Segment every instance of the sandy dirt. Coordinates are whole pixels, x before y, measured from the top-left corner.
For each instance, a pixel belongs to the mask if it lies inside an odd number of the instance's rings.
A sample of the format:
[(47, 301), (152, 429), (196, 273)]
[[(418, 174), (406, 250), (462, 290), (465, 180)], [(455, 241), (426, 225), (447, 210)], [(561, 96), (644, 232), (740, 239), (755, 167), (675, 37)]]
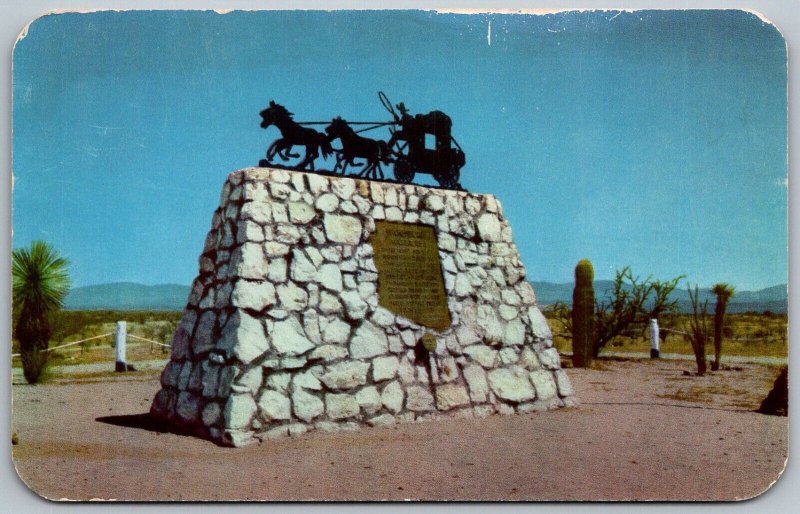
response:
[(25, 483), (37, 493), (49, 499), (192, 500), (618, 500), (727, 500), (748, 498), (763, 492), (782, 472), (787, 455), (788, 419), (753, 413), (779, 373), (778, 367), (744, 364), (702, 377), (684, 376), (681, 371), (693, 369), (690, 362), (658, 360), (608, 360), (592, 370), (568, 370), (581, 403), (580, 407), (542, 413), (417, 423), (342, 433), (311, 433), (239, 449), (223, 448), (204, 440), (125, 425), (137, 425), (135, 415), (146, 413), (158, 386), (158, 374), (152, 370), (124, 376), (71, 379), (45, 385), (13, 385), (13, 427), (20, 441), (13, 449), (14, 464)]

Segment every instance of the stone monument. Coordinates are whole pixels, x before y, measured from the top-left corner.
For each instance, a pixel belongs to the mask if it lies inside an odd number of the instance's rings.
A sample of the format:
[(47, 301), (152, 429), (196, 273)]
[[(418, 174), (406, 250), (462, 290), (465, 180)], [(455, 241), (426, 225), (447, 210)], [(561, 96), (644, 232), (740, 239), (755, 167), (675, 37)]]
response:
[(575, 403), (571, 387), (525, 271), (498, 201), (490, 195), (269, 168), (248, 168), (228, 175), (183, 316), (174, 336), (171, 357), (163, 373), (150, 413), (176, 430), (189, 432), (225, 445), (240, 446), (260, 439), (298, 434), (311, 430), (342, 430), (434, 419), (444, 416), (476, 417), (546, 410)]

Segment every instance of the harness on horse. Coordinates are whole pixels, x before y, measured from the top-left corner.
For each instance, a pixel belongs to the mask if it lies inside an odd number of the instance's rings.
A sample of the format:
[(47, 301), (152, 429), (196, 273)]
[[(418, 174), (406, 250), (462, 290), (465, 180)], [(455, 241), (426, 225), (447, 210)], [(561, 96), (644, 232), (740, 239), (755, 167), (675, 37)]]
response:
[[(356, 175), (364, 178), (386, 180), (382, 165), (392, 164), (395, 182), (411, 183), (416, 174), (430, 174), (444, 188), (463, 189), (459, 183), (460, 170), (466, 162), (464, 152), (451, 133), (452, 119), (441, 111), (432, 111), (426, 114), (411, 115), (402, 102), (393, 107), (387, 96), (382, 91), (377, 95), (383, 105), (392, 116), (393, 120), (384, 122), (346, 121), (338, 116), (330, 122), (314, 121), (297, 122), (293, 119), (294, 115), (283, 106), (272, 101), (260, 114), (262, 118), (261, 127), (277, 126), (282, 136), (272, 142), (258, 166), (275, 166), (304, 171), (344, 175), (349, 166), (362, 166)], [(323, 159), (334, 153), (337, 160), (334, 169), (329, 172), (314, 170), (314, 162), (322, 152)], [(371, 139), (358, 134), (387, 126), (390, 132), (390, 140)], [(299, 159), (301, 154), (292, 153), (293, 146), (306, 146), (306, 154), (295, 165), (277, 164), (272, 161), (277, 157), (286, 163), (291, 159)], [(325, 125), (324, 134), (309, 127), (315, 125)], [(335, 148), (330, 144), (338, 139), (342, 148)], [(357, 131), (353, 126), (365, 126)], [(358, 158), (365, 160), (357, 163)]]

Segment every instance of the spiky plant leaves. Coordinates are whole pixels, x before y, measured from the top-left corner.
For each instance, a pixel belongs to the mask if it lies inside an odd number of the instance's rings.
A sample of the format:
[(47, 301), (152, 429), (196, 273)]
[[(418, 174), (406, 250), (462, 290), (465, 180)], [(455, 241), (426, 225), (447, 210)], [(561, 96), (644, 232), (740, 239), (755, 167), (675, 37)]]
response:
[(706, 343), (710, 336), (710, 330), (707, 313), (707, 305), (709, 301), (705, 300), (701, 303), (699, 299), (699, 288), (696, 284), (694, 290), (690, 287), (688, 288), (689, 296), (692, 308), (692, 315), (690, 319), (689, 337), (696, 360), (698, 371), (698, 375), (702, 376), (706, 373), (705, 347)]
[(64, 258), (48, 243), (41, 241), (33, 241), (29, 248), (15, 249), (12, 254), (12, 284), (14, 336), (19, 342), (24, 374), (28, 383), (35, 383), (39, 378), (46, 364), (47, 353), (42, 351), (47, 349), (51, 333), (49, 318), (50, 314), (60, 309), (69, 290), (70, 282), (67, 269), (68, 261)]
[(735, 292), (735, 288), (727, 283), (717, 283), (712, 286), (711, 291), (716, 297), (716, 302), (714, 320), (714, 353), (715, 357), (712, 366), (712, 370), (716, 371), (720, 368), (720, 364), (722, 348), (723, 330), (723, 326), (725, 313), (728, 302)]

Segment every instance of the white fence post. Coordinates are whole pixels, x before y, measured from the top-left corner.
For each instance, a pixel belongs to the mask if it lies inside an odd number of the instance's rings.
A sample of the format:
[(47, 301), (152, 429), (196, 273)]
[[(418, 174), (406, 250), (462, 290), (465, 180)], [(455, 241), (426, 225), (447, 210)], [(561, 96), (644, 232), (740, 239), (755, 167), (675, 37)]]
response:
[(127, 371), (126, 358), (126, 342), (127, 332), (126, 321), (117, 321), (115, 327), (115, 371), (120, 372)]
[(658, 324), (657, 319), (651, 319), (649, 324), (650, 340), (650, 355), (652, 359), (659, 358), (659, 345), (660, 341), (659, 336), (659, 328)]

